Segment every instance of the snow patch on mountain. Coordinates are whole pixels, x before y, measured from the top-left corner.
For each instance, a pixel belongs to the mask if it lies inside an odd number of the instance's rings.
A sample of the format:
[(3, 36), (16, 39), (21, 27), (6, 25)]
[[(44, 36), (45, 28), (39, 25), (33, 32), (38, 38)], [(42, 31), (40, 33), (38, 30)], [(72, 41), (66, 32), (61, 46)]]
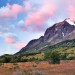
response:
[(75, 23), (70, 19), (66, 19), (67, 22), (71, 25), (75, 25)]
[(65, 35), (62, 31), (63, 38)]

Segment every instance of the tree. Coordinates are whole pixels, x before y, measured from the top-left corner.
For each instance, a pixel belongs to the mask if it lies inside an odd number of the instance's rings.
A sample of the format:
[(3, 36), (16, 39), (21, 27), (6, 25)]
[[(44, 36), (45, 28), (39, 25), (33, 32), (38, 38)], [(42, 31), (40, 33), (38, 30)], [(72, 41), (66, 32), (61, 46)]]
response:
[(9, 63), (11, 61), (12, 55), (4, 54), (6, 55), (0, 56), (0, 62), (5, 63)]
[(45, 59), (46, 59), (53, 64), (59, 64), (60, 62), (60, 53), (57, 51), (50, 51), (48, 54), (48, 51), (45, 55)]

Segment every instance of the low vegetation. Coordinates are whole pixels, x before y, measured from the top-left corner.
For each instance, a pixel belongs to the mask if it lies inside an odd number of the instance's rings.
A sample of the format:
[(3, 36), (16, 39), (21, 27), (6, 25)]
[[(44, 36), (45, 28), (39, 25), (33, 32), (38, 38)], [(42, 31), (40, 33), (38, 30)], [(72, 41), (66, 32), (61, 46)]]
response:
[(49, 50), (45, 52), (36, 53), (35, 55), (33, 54), (28, 53), (30, 54), (24, 54), (17, 56), (8, 55), (4, 55), (0, 57), (0, 63), (11, 63), (24, 62), (37, 62), (44, 61), (48, 61), (49, 63), (58, 64), (60, 63), (60, 60), (75, 60), (75, 54), (74, 53), (70, 53), (66, 52), (67, 51), (62, 52), (56, 49), (57, 50), (50, 50), (49, 52)]

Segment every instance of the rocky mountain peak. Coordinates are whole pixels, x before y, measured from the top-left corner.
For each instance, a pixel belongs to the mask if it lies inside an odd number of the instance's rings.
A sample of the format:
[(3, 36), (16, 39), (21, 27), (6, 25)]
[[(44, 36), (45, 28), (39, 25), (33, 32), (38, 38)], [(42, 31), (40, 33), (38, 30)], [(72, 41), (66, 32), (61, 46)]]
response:
[(75, 26), (74, 25), (70, 25), (67, 21), (67, 19), (63, 21), (55, 24), (51, 27), (47, 29), (44, 35), (44, 40), (46, 41), (50, 39), (51, 38), (55, 37), (57, 34), (57, 38), (58, 37), (61, 39), (65, 36), (71, 32), (75, 29)]
[(68, 19), (64, 20), (67, 22), (71, 25), (75, 25), (75, 21), (70, 19), (69, 17)]

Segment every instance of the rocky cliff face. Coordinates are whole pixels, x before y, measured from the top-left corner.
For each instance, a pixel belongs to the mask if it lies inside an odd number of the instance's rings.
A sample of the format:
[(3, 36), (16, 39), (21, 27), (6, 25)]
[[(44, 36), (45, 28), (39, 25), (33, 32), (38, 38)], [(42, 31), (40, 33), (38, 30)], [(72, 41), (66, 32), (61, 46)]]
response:
[(68, 20), (64, 20), (63, 22), (57, 23), (55, 24), (51, 27), (47, 29), (44, 35), (45, 36), (42, 36), (38, 39), (31, 40), (27, 45), (27, 46), (23, 48), (17, 53), (15, 54), (19, 54), (25, 52), (30, 52), (38, 50), (40, 50), (46, 46), (47, 46), (47, 44), (53, 45), (60, 42), (67, 40), (75, 39), (75, 28), (74, 23), (73, 23)]
[[(47, 41), (53, 43), (51, 42), (55, 42), (52, 44), (55, 44), (62, 41), (66, 40), (66, 36), (71, 35), (72, 31), (74, 34), (75, 26), (74, 25), (70, 25), (67, 21), (63, 21), (63, 22), (58, 23), (47, 29), (44, 36), (44, 41)], [(68, 41), (69, 36), (67, 39)], [(71, 37), (72, 39), (72, 36)], [(75, 37), (74, 36), (74, 38), (75, 38)]]

